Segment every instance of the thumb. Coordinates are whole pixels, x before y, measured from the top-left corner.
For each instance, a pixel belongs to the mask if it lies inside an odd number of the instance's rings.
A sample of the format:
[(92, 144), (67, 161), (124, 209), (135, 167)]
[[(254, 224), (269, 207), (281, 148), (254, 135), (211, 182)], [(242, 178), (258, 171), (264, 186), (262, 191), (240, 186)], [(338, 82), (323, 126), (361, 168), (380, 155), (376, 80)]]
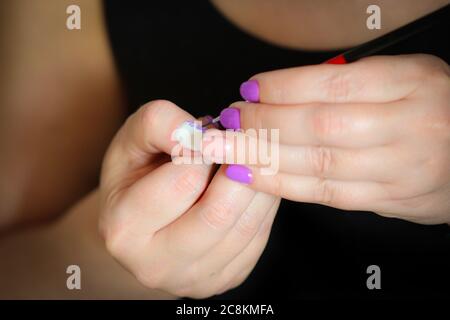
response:
[(128, 118), (125, 123), (118, 132), (111, 143), (105, 155), (102, 167), (102, 184), (115, 185), (119, 181), (127, 180), (132, 176), (136, 177), (136, 173), (146, 168), (145, 173), (148, 173), (150, 165), (154, 162), (161, 159), (161, 153), (170, 154), (172, 149), (179, 143), (171, 138), (172, 134), (183, 122), (194, 119), (191, 115), (174, 104), (168, 101), (162, 100), (155, 100), (144, 105)]

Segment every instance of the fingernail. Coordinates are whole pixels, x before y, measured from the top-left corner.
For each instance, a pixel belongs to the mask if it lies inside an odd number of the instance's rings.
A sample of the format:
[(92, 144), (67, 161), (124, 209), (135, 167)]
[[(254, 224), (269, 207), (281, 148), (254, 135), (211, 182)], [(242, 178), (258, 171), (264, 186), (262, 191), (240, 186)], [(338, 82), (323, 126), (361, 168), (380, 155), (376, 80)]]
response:
[(196, 151), (200, 150), (201, 140), (201, 136), (205, 129), (201, 125), (201, 121), (185, 121), (176, 129), (172, 137), (177, 141), (184, 147), (188, 149)]
[(224, 128), (229, 129), (240, 129), (240, 110), (236, 108), (229, 107), (222, 110), (220, 114), (220, 122)]
[(211, 123), (213, 119), (214, 118), (210, 115), (205, 115), (207, 116), (202, 117), (202, 125), (203, 127), (208, 125), (211, 124)]
[(202, 126), (207, 129), (214, 128), (219, 128), (220, 126), (219, 122), (213, 122), (214, 118), (212, 116), (208, 115), (207, 115), (202, 118)]
[(240, 93), (243, 99), (249, 102), (259, 102), (259, 85), (257, 80), (248, 80), (250, 81), (243, 82), (240, 87)]
[(251, 170), (247, 167), (243, 165), (229, 165), (227, 169), (226, 168), (226, 173), (227, 177), (234, 181), (241, 182), (239, 183), (249, 184), (252, 182), (253, 178)]

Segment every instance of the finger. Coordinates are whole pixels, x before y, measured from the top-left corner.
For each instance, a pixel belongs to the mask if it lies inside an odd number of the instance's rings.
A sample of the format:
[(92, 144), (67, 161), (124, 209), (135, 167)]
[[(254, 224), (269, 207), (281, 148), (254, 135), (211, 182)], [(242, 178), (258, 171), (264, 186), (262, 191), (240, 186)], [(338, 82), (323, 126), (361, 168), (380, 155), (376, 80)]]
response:
[(279, 172), (339, 180), (346, 180), (388, 182), (398, 177), (401, 168), (407, 164), (409, 160), (398, 156), (398, 150), (394, 150), (389, 146), (383, 146), (363, 149), (316, 146), (297, 146), (280, 144), (273, 141), (269, 141), (239, 132), (233, 131), (217, 131), (208, 131), (205, 135), (205, 141), (202, 155), (205, 160), (221, 164), (238, 164), (255, 166), (260, 170), (273, 173)]
[(171, 256), (184, 257), (188, 259), (195, 260), (204, 255), (220, 241), (224, 238), (227, 233), (232, 229), (236, 222), (251, 202), (257, 192), (248, 187), (230, 180), (224, 175), (224, 168), (220, 168), (199, 201), (188, 211), (182, 216), (171, 224), (158, 232), (155, 236), (153, 241), (161, 243), (161, 247), (165, 248), (165, 253)]
[[(204, 164), (187, 164), (177, 165), (172, 162), (168, 162), (152, 171), (152, 172), (136, 182), (125, 191), (121, 199), (121, 204), (126, 210), (116, 210), (120, 213), (122, 212), (128, 224), (134, 223), (132, 228), (135, 234), (150, 235), (170, 224), (188, 210), (198, 199), (207, 187), (212, 173), (212, 166)], [(133, 216), (128, 214), (133, 211)]]
[(124, 266), (130, 270), (145, 284), (148, 276), (161, 275), (160, 271), (149, 271), (146, 266), (158, 266), (158, 250), (149, 250), (149, 245), (153, 243), (153, 238), (157, 231), (171, 223), (191, 207), (207, 187), (211, 172), (211, 166), (205, 165), (176, 165), (172, 162), (168, 162), (136, 182), (109, 200), (109, 205), (116, 209), (107, 214), (102, 214), (99, 223), (101, 233), (105, 237), (108, 250), (119, 260), (125, 262)]
[(138, 111), (128, 118), (126, 122), (115, 136), (106, 154), (102, 170), (102, 183), (105, 185), (116, 185), (116, 182), (124, 180), (131, 175), (135, 175), (136, 171), (146, 168), (141, 176), (149, 171), (149, 164), (162, 153), (170, 154), (172, 149), (179, 143), (171, 139), (172, 134), (184, 121), (193, 120), (192, 116), (169, 101), (157, 100), (148, 103), (141, 107)]
[(386, 144), (401, 134), (401, 128), (398, 124), (405, 120), (400, 118), (403, 112), (399, 112), (405, 105), (400, 101), (387, 104), (310, 104), (286, 106), (277, 106), (265, 104), (256, 104), (241, 102), (234, 103), (230, 107), (239, 109), (240, 127), (246, 131), (254, 131), (258, 136), (264, 133), (270, 138), (277, 133), (273, 131), (278, 129), (279, 142), (283, 144), (302, 145), (314, 145), (344, 147), (365, 147)]
[(262, 192), (258, 192), (248, 207), (238, 220), (229, 233), (225, 236), (225, 238), (209, 251), (211, 252), (203, 257), (201, 263), (205, 270), (221, 270), (241, 253), (252, 241), (260, 229), (267, 216), (275, 204), (279, 202), (277, 197)]
[(349, 102), (386, 102), (398, 100), (407, 96), (414, 91), (420, 80), (414, 76), (418, 69), (410, 56), (376, 56), (362, 59), (353, 63), (341, 65), (323, 64), (285, 69), (262, 73), (253, 76), (250, 82), (245, 82), (241, 87), (241, 94), (245, 100), (273, 104), (294, 104), (318, 102), (336, 103)]
[(227, 168), (227, 174), (231, 179), (243, 181), (239, 175), (245, 175), (250, 177), (246, 184), (256, 190), (278, 196), (293, 201), (313, 203), (321, 204), (341, 209), (350, 210), (361, 210), (372, 211), (378, 201), (389, 198), (382, 184), (373, 182), (351, 181), (344, 181), (305, 176), (293, 175), (284, 173), (268, 174), (262, 174), (260, 170), (256, 167), (232, 165)]
[[(242, 278), (243, 273), (249, 274), (256, 264), (265, 247), (269, 237), (271, 227), (280, 203), (280, 199), (278, 197), (272, 204), (270, 208), (266, 213), (256, 233), (252, 237), (251, 241), (247, 243), (243, 246), (241, 251), (230, 260), (226, 259), (226, 262), (222, 258), (223, 264), (209, 261), (222, 256), (212, 257), (209, 255), (202, 260), (197, 263), (201, 269), (196, 271), (203, 275), (198, 281), (192, 282), (193, 287), (191, 291), (200, 292), (202, 296), (210, 296), (214, 294), (221, 294), (235, 285), (237, 278)], [(234, 247), (237, 246), (235, 242)]]
[[(236, 257), (241, 256), (244, 251), (247, 251), (247, 247), (252, 247), (253, 240), (267, 222), (267, 216), (271, 215), (271, 221), (274, 218), (273, 207), (278, 208), (279, 198), (258, 192), (245, 212), (239, 219), (231, 231), (226, 236), (223, 240), (210, 250), (210, 252), (195, 263), (195, 269), (196, 273), (202, 275), (195, 281), (191, 281), (192, 291), (200, 293), (200, 296), (210, 296), (217, 293), (222, 287), (227, 286), (229, 281), (242, 271), (248, 267), (248, 259), (241, 259), (241, 269), (224, 270)], [(248, 258), (252, 257), (258, 252), (249, 252)], [(235, 272), (232, 275), (230, 271)], [(257, 256), (253, 259), (257, 260)]]
[(280, 200), (278, 198), (266, 216), (262, 224), (257, 233), (252, 240), (243, 251), (224, 268), (221, 275), (226, 279), (226, 285), (219, 291), (224, 292), (233, 288), (241, 284), (249, 275), (255, 267), (265, 248), (269, 239), (274, 220), (280, 204)]

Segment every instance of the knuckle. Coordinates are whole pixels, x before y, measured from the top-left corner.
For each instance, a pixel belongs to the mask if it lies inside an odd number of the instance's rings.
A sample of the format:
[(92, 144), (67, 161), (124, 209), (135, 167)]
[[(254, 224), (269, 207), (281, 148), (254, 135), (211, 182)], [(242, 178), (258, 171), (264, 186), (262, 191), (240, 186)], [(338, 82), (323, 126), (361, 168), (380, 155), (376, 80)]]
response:
[[(124, 248), (131, 239), (130, 232), (130, 226), (132, 223), (132, 217), (125, 213), (128, 211), (123, 201), (118, 198), (114, 200), (103, 200), (100, 210), (100, 214), (98, 222), (98, 229), (104, 241), (106, 249), (114, 256), (118, 256), (124, 249)], [(103, 198), (109, 197), (110, 193), (106, 196), (102, 194)]]
[(139, 125), (143, 128), (144, 136), (148, 136), (151, 131), (159, 122), (163, 121), (167, 121), (164, 116), (171, 112), (173, 105), (170, 101), (164, 100), (155, 100), (150, 102), (149, 102), (142, 106), (139, 110), (136, 115), (138, 118)]
[(263, 122), (266, 110), (266, 109), (260, 106), (254, 104), (250, 104), (246, 102), (239, 101), (231, 104), (229, 107), (236, 108), (240, 110), (240, 114), (241, 124), (244, 128), (242, 129), (254, 129), (256, 130), (264, 128), (264, 122)]
[(247, 211), (245, 211), (241, 218), (238, 221), (236, 225), (236, 230), (238, 234), (242, 237), (246, 239), (251, 238), (257, 233), (260, 225), (257, 220), (255, 216), (256, 213)]
[(324, 142), (328, 137), (333, 135), (338, 134), (342, 131), (343, 127), (343, 120), (336, 113), (332, 111), (330, 107), (322, 106), (318, 106), (313, 112), (312, 121), (313, 133), (319, 142), (320, 143)]
[(183, 277), (177, 285), (177, 287), (173, 290), (176, 295), (182, 297), (193, 297), (197, 292), (196, 288), (199, 284), (201, 280), (201, 273), (199, 272), (197, 263), (194, 263), (185, 269), (183, 273)]
[(336, 185), (329, 180), (325, 179), (319, 179), (315, 187), (313, 197), (314, 195), (314, 202), (315, 202), (326, 205), (331, 205), (336, 203), (338, 189), (337, 191)]
[(110, 194), (106, 194), (101, 192), (100, 195), (101, 202), (99, 210), (99, 216), (98, 223), (97, 225), (99, 234), (102, 238), (105, 242), (106, 241), (108, 234), (109, 229), (111, 222), (110, 222), (113, 215), (112, 214), (113, 210), (111, 210), (110, 200), (106, 199), (110, 197)]
[(450, 140), (450, 108), (447, 106), (440, 105), (435, 107), (435, 111), (431, 114), (427, 115), (426, 117), (422, 117), (418, 125), (424, 132), (424, 134), (430, 136), (435, 140), (439, 141), (446, 140)]
[(270, 192), (269, 193), (275, 196), (281, 197), (284, 193), (285, 188), (284, 190), (283, 180), (282, 176), (278, 174), (274, 174), (276, 175), (272, 176), (272, 182), (269, 187), (270, 188)]
[(450, 160), (450, 155), (448, 152), (438, 151), (436, 154), (429, 158), (425, 163), (422, 169), (423, 174), (425, 178), (423, 183), (423, 187), (428, 186), (428, 189), (435, 189), (440, 187), (448, 183), (449, 175), (448, 164)]
[(126, 262), (130, 256), (130, 247), (134, 247), (138, 236), (135, 233), (132, 226), (133, 220), (126, 216), (115, 211), (114, 216), (105, 217), (107, 216), (102, 216), (100, 220), (100, 226), (106, 249), (112, 256), (121, 261)]
[(155, 100), (150, 102), (149, 102), (141, 107), (139, 111), (139, 114), (142, 125), (143, 124), (144, 128), (152, 125), (160, 119), (160, 116), (163, 111), (167, 108), (168, 101), (162, 100)]
[[(450, 110), (448, 102), (450, 94), (450, 73), (448, 73), (442, 69), (441, 69), (431, 72), (429, 82), (430, 88), (432, 88), (435, 95), (441, 99), (438, 100), (443, 102), (442, 103), (446, 108), (447, 111)], [(447, 115), (448, 117), (448, 112)]]
[(427, 54), (418, 54), (414, 56), (416, 57), (415, 61), (417, 61), (417, 65), (421, 70), (426, 71), (432, 68), (440, 69), (445, 68), (446, 64), (447, 63), (443, 60), (435, 56)]
[(106, 249), (113, 257), (117, 257), (119, 252), (120, 252), (120, 242), (117, 241), (116, 238), (109, 236), (105, 236), (105, 243)]
[(164, 264), (158, 263), (160, 264), (154, 264), (147, 266), (143, 267), (139, 267), (134, 273), (135, 277), (138, 281), (140, 283), (146, 287), (152, 289), (162, 289), (164, 286), (165, 275), (168, 269), (162, 265)]
[(450, 69), (446, 62), (439, 58), (438, 57), (426, 54), (417, 54), (412, 57), (411, 62), (411, 68), (412, 72), (420, 82), (430, 84), (434, 82), (434, 80), (442, 76), (448, 78), (450, 74)]
[(113, 228), (109, 227), (104, 227), (104, 232), (105, 245), (108, 252), (114, 257), (118, 258), (124, 250), (124, 246), (123, 235), (124, 231), (123, 230), (117, 231), (119, 230), (113, 230)]
[(206, 176), (203, 171), (201, 166), (189, 166), (186, 170), (182, 170), (178, 176), (173, 180), (173, 188), (176, 193), (184, 194), (188, 193), (189, 194), (196, 193), (200, 191), (206, 180)]
[(210, 203), (202, 212), (202, 216), (208, 225), (215, 229), (230, 228), (234, 222), (233, 211), (233, 206), (231, 202), (227, 200), (216, 200)]
[(334, 102), (347, 102), (350, 96), (352, 89), (352, 84), (350, 74), (349, 72), (336, 72), (325, 79), (323, 86), (324, 91), (326, 95), (327, 101)]
[(135, 235), (126, 228), (116, 228), (116, 231), (110, 229), (106, 231), (105, 241), (105, 245), (106, 249), (111, 255), (113, 257), (122, 263), (127, 264), (133, 261), (133, 257), (134, 251), (129, 249), (132, 248), (136, 245)]
[(331, 149), (326, 147), (319, 146), (319, 147), (309, 149), (309, 160), (311, 164), (313, 172), (317, 177), (322, 178), (327, 177), (330, 173), (334, 163), (334, 157)]
[(430, 66), (435, 64), (434, 57), (430, 55), (424, 54), (417, 54), (408, 57), (410, 58), (405, 61), (409, 62), (411, 70), (417, 74), (425, 75)]
[(264, 129), (263, 118), (264, 120), (264, 113), (265, 109), (258, 106), (255, 106), (250, 109), (253, 115), (251, 124), (252, 124), (254, 130)]
[(435, 139), (441, 139), (450, 140), (450, 134), (450, 77), (441, 73), (432, 79), (429, 83), (433, 91), (433, 100), (428, 109), (426, 114), (420, 117), (416, 117), (415, 122), (420, 130), (424, 130), (424, 135), (431, 135)]

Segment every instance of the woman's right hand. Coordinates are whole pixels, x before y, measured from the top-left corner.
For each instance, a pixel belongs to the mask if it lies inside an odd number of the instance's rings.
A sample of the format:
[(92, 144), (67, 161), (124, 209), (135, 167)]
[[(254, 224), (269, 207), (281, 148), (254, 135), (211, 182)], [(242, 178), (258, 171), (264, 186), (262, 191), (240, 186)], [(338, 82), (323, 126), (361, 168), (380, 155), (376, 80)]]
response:
[(150, 288), (164, 290), (176, 296), (202, 298), (223, 292), (242, 283), (254, 267), (268, 240), (272, 223), (279, 205), (279, 198), (263, 193), (254, 191), (242, 184), (231, 181), (226, 177), (222, 168), (212, 177), (214, 170), (210, 164), (174, 164), (167, 155), (177, 143), (171, 140), (172, 132), (185, 121), (194, 119), (190, 115), (170, 102), (158, 100), (146, 104), (128, 119), (113, 140), (104, 159), (100, 187), (101, 201), (100, 231), (105, 239), (108, 251), (143, 284)]

